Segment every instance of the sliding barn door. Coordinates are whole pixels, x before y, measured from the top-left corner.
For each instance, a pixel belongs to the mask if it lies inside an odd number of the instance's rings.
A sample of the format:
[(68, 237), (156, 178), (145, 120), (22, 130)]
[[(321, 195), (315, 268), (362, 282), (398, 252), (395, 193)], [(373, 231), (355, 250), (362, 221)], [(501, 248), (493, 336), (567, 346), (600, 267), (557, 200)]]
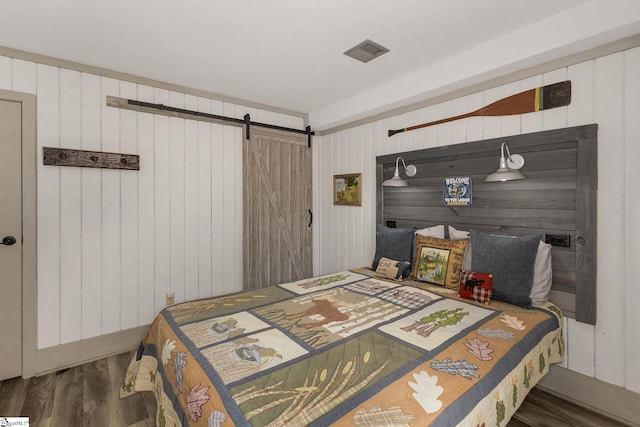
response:
[(307, 136), (294, 133), (251, 127), (251, 140), (245, 140), (243, 149), (244, 163), (244, 289), (253, 289), (280, 283), (298, 280), (312, 275), (312, 230), (311, 226), (312, 184), (311, 180), (312, 172), (311, 149), (307, 147)]

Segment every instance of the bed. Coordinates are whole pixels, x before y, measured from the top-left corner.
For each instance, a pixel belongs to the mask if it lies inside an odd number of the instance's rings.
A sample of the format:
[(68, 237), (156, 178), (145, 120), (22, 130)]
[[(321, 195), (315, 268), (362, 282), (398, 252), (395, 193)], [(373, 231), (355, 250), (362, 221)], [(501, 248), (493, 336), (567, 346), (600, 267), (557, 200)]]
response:
[[(377, 206), (376, 252), (372, 265), (225, 296), (170, 305), (158, 315), (131, 362), (121, 390), (121, 396), (150, 390), (157, 398), (157, 425), (256, 426), (505, 426), (530, 391), (548, 371), (550, 365), (563, 361), (562, 315), (587, 323), (595, 324), (595, 197), (597, 172), (596, 124), (382, 156), (376, 158)], [(481, 178), (496, 168), (498, 148), (504, 143), (525, 156), (527, 180), (499, 184), (483, 183)], [(442, 206), (443, 176), (469, 177), (473, 182), (473, 205), (461, 207)], [(392, 176), (398, 155), (419, 167), (409, 187), (383, 188), (382, 182)]]
[(462, 298), (449, 288), (408, 280), (398, 281), (377, 277), (371, 269), (358, 269), (226, 296), (182, 303), (165, 308), (157, 317), (131, 363), (122, 387), (122, 397), (139, 391), (152, 391), (157, 398), (157, 425), (260, 426), (348, 426), (400, 426), (505, 425), (529, 391), (548, 370), (550, 364), (560, 362), (564, 353), (559, 309), (549, 302), (528, 309), (496, 301), (486, 304)]

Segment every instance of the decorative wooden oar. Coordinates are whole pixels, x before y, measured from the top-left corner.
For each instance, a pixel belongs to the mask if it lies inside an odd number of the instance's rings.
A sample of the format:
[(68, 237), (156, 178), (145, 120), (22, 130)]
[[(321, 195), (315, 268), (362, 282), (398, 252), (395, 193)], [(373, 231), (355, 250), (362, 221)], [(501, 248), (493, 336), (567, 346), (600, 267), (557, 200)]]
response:
[(387, 135), (390, 137), (395, 134), (448, 122), (464, 118), (478, 116), (500, 116), (521, 114), (554, 108), (569, 105), (571, 101), (571, 80), (561, 82), (532, 89), (522, 92), (494, 102), (475, 111), (469, 113), (408, 127), (403, 129), (389, 130)]

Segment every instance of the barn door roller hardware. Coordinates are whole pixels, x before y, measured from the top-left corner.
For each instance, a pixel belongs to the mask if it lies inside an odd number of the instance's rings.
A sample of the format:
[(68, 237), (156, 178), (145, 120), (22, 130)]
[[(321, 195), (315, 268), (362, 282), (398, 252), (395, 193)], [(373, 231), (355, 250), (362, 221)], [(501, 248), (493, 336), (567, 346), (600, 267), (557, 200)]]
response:
[(255, 126), (262, 127), (289, 132), (304, 134), (308, 135), (308, 147), (311, 147), (311, 136), (316, 134), (311, 130), (311, 126), (307, 126), (304, 130), (251, 121), (249, 114), (245, 114), (244, 119), (223, 116), (191, 110), (168, 106), (162, 104), (158, 104), (109, 96), (107, 96), (107, 105), (113, 107), (153, 113), (198, 120), (199, 118), (208, 121), (225, 121), (244, 125), (246, 128), (246, 139), (250, 139), (250, 126)]
[(302, 130), (284, 127), (269, 124), (254, 122), (250, 121), (250, 115), (248, 112), (244, 117), (244, 121), (246, 129), (246, 139), (250, 139), (250, 129), (251, 125), (263, 127), (273, 129), (305, 134), (308, 136), (308, 147), (311, 148), (311, 136), (316, 134), (312, 132), (310, 126), (306, 126), (305, 130)]

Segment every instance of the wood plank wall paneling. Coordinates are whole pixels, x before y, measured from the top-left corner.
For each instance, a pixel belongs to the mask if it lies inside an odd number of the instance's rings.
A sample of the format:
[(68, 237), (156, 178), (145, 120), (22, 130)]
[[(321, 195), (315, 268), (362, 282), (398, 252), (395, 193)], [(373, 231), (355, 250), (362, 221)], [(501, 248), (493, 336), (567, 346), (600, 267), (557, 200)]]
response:
[[(44, 349), (147, 325), (164, 305), (166, 290), (175, 290), (176, 301), (237, 291), (242, 288), (242, 129), (106, 107), (106, 95), (118, 96), (241, 118), (248, 111), (254, 120), (276, 125), (304, 128), (303, 118), (151, 87), (137, 83), (0, 56), (0, 89), (30, 93), (37, 96), (37, 221), (38, 243), (37, 252), (38, 300), (32, 304), (37, 312), (37, 349)], [(98, 151), (125, 152), (140, 155), (140, 171), (123, 171), (45, 166), (41, 163), (43, 146)]]
[[(101, 170), (101, 247), (101, 305), (100, 309), (101, 317), (101, 332), (106, 334), (120, 330), (121, 299), (120, 254), (121, 242), (120, 237), (121, 221), (120, 210), (121, 206), (120, 193), (120, 182), (121, 172)], [(105, 102), (101, 102), (101, 151), (120, 152), (119, 136), (120, 115), (118, 110), (108, 107)], [(101, 99), (106, 99), (106, 96), (115, 92), (119, 93), (119, 85), (117, 80), (109, 78), (101, 78)], [(61, 140), (61, 145), (65, 143)]]
[[(81, 314), (74, 310), (81, 303), (81, 264), (76, 261), (81, 258), (80, 247), (77, 243), (81, 238), (81, 205), (80, 200), (77, 196), (81, 191), (81, 171), (76, 168), (60, 168), (60, 242), (61, 320), (60, 324), (61, 332), (61, 342), (70, 342), (81, 338), (81, 330), (74, 326), (81, 322)], [(60, 69), (60, 141), (65, 141), (64, 148), (75, 149), (81, 148), (81, 81), (79, 72)]]
[[(635, 264), (640, 253), (640, 224), (637, 220), (638, 200), (626, 196), (638, 181), (638, 169), (635, 165), (639, 156), (640, 124), (638, 120), (640, 81), (640, 48), (634, 48), (535, 76), (490, 90), (480, 92), (447, 102), (451, 106), (440, 109), (455, 114), (475, 110), (490, 101), (518, 91), (568, 79), (572, 81), (572, 103), (567, 107), (507, 118), (471, 118), (451, 123), (446, 132), (435, 126), (388, 137), (386, 131), (433, 120), (438, 116), (436, 105), (359, 126), (350, 132), (342, 131), (320, 137), (314, 155), (314, 167), (318, 182), (314, 187), (314, 204), (321, 209), (317, 218), (316, 249), (316, 274), (324, 274), (342, 269), (370, 264), (375, 250), (375, 220), (362, 223), (346, 230), (351, 236), (344, 240), (339, 224), (352, 219), (355, 211), (332, 206), (330, 180), (334, 173), (362, 172), (365, 187), (362, 210), (365, 217), (375, 214), (376, 195), (375, 182), (375, 156), (484, 139), (488, 137), (527, 133), (592, 123), (599, 124), (598, 173), (599, 178), (598, 205), (598, 323), (596, 327), (565, 319), (567, 354), (563, 367), (638, 392), (640, 388), (640, 374), (636, 367), (640, 364), (640, 345), (631, 326), (640, 323), (639, 313), (635, 306), (640, 289), (635, 278)], [(364, 136), (362, 170), (347, 170), (340, 162), (340, 158), (352, 154), (357, 131)], [(351, 264), (334, 254), (355, 250), (351, 245), (363, 246)]]
[[(416, 166), (418, 172), (411, 180), (411, 186), (384, 188), (382, 199), (385, 205), (377, 207), (377, 222), (383, 224), (393, 220), (397, 226), (422, 228), (439, 224), (451, 225), (462, 230), (472, 229), (505, 235), (557, 234), (570, 236), (570, 247), (553, 247), (553, 286), (555, 301), (563, 310), (564, 314), (585, 323), (594, 324), (596, 317), (595, 280), (596, 205), (597, 165), (596, 124), (485, 140), (463, 144), (456, 144), (377, 157), (377, 187), (393, 175), (397, 156), (401, 155), (406, 162)], [(512, 153), (524, 155), (527, 180), (501, 183), (483, 183), (483, 176), (496, 168), (496, 155), (502, 143), (507, 143)], [(470, 176), (473, 181), (473, 203), (471, 207), (447, 207), (442, 204), (442, 178), (448, 176)]]
[[(624, 115), (623, 120), (625, 124), (623, 146), (624, 159), (623, 164), (625, 189), (633, 191), (634, 186), (640, 182), (640, 169), (637, 163), (640, 158), (640, 120), (638, 120), (640, 108), (640, 80), (636, 76), (640, 75), (640, 49), (635, 49), (626, 54), (623, 73), (626, 77), (624, 92), (637, 95), (625, 97), (623, 107)], [(623, 307), (625, 314), (624, 323), (628, 328), (625, 334), (625, 361), (632, 360), (640, 353), (640, 341), (634, 331), (640, 323), (640, 312), (637, 308), (637, 301), (640, 301), (640, 286), (634, 278), (633, 272), (627, 267), (636, 264), (640, 258), (640, 238), (625, 238), (623, 245), (625, 273), (623, 280), (628, 285), (624, 291), (624, 303)], [(640, 211), (640, 197), (624, 197), (624, 214), (623, 235), (636, 236), (640, 233), (640, 223), (637, 216)], [(640, 393), (640, 371), (637, 367), (627, 363), (625, 380), (632, 390)], [(636, 282), (635, 286), (630, 284)]]
[[(80, 247), (96, 249), (83, 253), (81, 262), (82, 274), (82, 292), (81, 307), (99, 307), (101, 299), (101, 252), (98, 248), (102, 246), (101, 219), (101, 193), (94, 190), (101, 186), (101, 170), (82, 169), (81, 174), (81, 188), (80, 195), (82, 216), (81, 217), (81, 235)], [(101, 149), (101, 78), (97, 76), (83, 74), (81, 91), (82, 117), (82, 149), (97, 151)], [(81, 335), (82, 339), (93, 337), (101, 334), (101, 310), (94, 309), (83, 312)], [(52, 317), (47, 320), (52, 323)]]
[[(60, 168), (51, 168), (39, 167), (42, 163), (42, 146), (60, 147), (59, 110), (59, 69), (49, 66), (39, 65), (37, 75), (37, 110), (39, 117), (37, 123), (38, 154), (37, 165), (38, 182), (37, 186), (38, 198), (37, 203), (38, 275), (38, 347), (46, 347), (61, 344), (61, 302), (60, 256)], [(24, 85), (16, 83), (18, 76), (24, 79), (25, 75), (21, 73), (16, 73), (16, 69), (26, 68), (14, 60), (14, 81), (13, 90), (17, 90)]]
[[(120, 260), (121, 266), (120, 277), (122, 290), (121, 295), (121, 328), (126, 329), (138, 326), (137, 297), (139, 279), (138, 268), (139, 241), (138, 234), (138, 186), (139, 172), (132, 173), (122, 173), (120, 178), (121, 210), (121, 224), (120, 237), (121, 247)], [(119, 118), (120, 127), (119, 132), (120, 146), (132, 149), (131, 154), (138, 154), (138, 128), (137, 113), (129, 111), (119, 111)], [(134, 98), (137, 97), (137, 86), (129, 82), (120, 82), (120, 95)]]
[[(625, 366), (626, 352), (625, 346), (627, 329), (625, 314), (622, 309), (625, 299), (624, 294), (623, 247), (624, 201), (626, 197), (625, 190), (623, 162), (624, 157), (623, 146), (624, 129), (623, 116), (624, 82), (626, 78), (634, 78), (634, 76), (623, 76), (624, 55), (611, 55), (596, 59), (595, 89), (596, 119), (608, 124), (602, 128), (599, 136), (606, 144), (599, 159), (600, 165), (619, 165), (615, 168), (600, 167), (599, 184), (601, 190), (598, 195), (599, 211), (607, 210), (608, 214), (605, 219), (598, 222), (600, 242), (607, 249), (598, 252), (598, 282), (603, 285), (598, 288), (598, 299), (603, 304), (602, 309), (608, 315), (596, 325), (596, 348), (607, 348), (606, 352), (598, 352), (596, 363), (596, 378), (608, 378), (611, 383), (618, 385), (625, 384), (626, 371), (619, 366)], [(621, 207), (612, 210), (617, 205)]]
[[(139, 281), (136, 302), (138, 308), (138, 322), (144, 324), (152, 321), (156, 312), (154, 296), (155, 288), (155, 272), (154, 231), (155, 227), (154, 210), (154, 151), (153, 138), (148, 137), (153, 135), (153, 116), (145, 113), (137, 113), (138, 127), (138, 150), (141, 160), (141, 166), (138, 176), (138, 276)], [(153, 99), (153, 88), (146, 86), (138, 86), (138, 97), (142, 99)]]

